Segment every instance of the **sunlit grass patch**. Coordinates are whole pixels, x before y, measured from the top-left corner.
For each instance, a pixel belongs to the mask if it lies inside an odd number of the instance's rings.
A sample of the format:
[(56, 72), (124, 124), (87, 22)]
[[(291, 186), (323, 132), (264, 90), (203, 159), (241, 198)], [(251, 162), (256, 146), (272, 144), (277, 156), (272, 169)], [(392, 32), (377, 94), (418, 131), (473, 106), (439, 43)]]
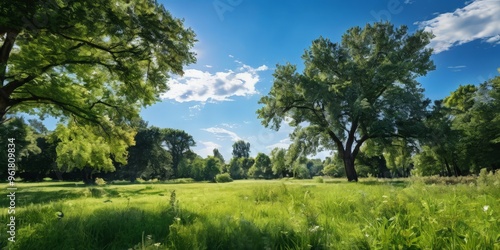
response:
[[(68, 183), (20, 184), (17, 196), (23, 201), (16, 211), (17, 233), (16, 243), (1, 246), (8, 249), (257, 249), (439, 249), (452, 247), (456, 249), (494, 249), (500, 247), (500, 194), (494, 190), (495, 186), (425, 184), (400, 180), (363, 180), (359, 183), (348, 183), (344, 181), (324, 178), (323, 183), (312, 180), (287, 180), (265, 181), (248, 180), (225, 183), (147, 184), (113, 185), (86, 187)], [(0, 217), (4, 222), (8, 219), (6, 211), (2, 211)], [(4, 232), (0, 232), (2, 238), (7, 236)]]

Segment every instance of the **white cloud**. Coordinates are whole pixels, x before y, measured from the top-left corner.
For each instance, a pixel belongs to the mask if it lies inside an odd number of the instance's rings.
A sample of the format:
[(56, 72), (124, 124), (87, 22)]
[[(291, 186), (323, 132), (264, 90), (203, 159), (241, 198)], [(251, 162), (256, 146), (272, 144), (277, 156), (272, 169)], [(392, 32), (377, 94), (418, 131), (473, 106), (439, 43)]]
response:
[(496, 35), (496, 36), (491, 37), (486, 40), (486, 42), (492, 43), (496, 43), (499, 44), (500, 42), (500, 35)]
[(422, 28), (433, 33), (436, 37), (432, 39), (430, 46), (434, 49), (434, 53), (438, 53), (449, 50), (451, 47), (477, 40), (483, 40), (489, 43), (500, 44), (500, 24), (500, 5), (500, 1), (496, 0), (476, 0), (468, 3), (465, 7), (457, 9), (453, 12), (445, 13), (439, 15), (433, 19), (417, 23)]
[(221, 146), (218, 144), (214, 142), (206, 141), (198, 141), (198, 146), (194, 149), (195, 153), (203, 157), (210, 156), (214, 155), (213, 154), (213, 150), (216, 148), (220, 148)]
[(273, 150), (275, 148), (279, 148), (288, 149), (289, 147), (292, 143), (290, 139), (291, 138), (285, 138), (274, 144), (268, 145), (266, 148), (269, 150)]
[(231, 131), (227, 130), (223, 128), (214, 127), (203, 129), (201, 130), (209, 132), (215, 135), (219, 140), (223, 140), (227, 138), (229, 138), (233, 141), (236, 141), (241, 140), (241, 137), (240, 137), (235, 133)]
[(196, 116), (203, 108), (204, 106), (204, 104), (199, 104), (189, 107), (189, 114), (190, 112), (189, 116), (192, 117)]
[(206, 68), (212, 68), (212, 65), (205, 65)]
[(411, 4), (415, 1), (409, 0), (405, 0), (404, 3), (407, 4)]
[(260, 66), (256, 69), (254, 70), (259, 71), (265, 71), (269, 69), (268, 66), (264, 65), (263, 65), (261, 66)]
[(232, 101), (231, 97), (236, 96), (246, 96), (258, 94), (255, 86), (259, 81), (259, 76), (258, 72), (269, 69), (265, 64), (256, 68), (237, 62), (242, 65), (236, 71), (230, 70), (212, 73), (211, 72), (192, 69), (185, 70), (184, 76), (171, 79), (169, 83), (170, 89), (165, 93), (161, 94), (161, 98), (166, 99), (172, 99), (178, 102), (182, 102), (197, 101), (201, 102), (214, 101)]
[(228, 57), (233, 58), (234, 58), (234, 56), (230, 54), (229, 53)]
[(454, 72), (459, 72), (463, 70), (463, 69), (467, 67), (464, 65), (459, 65), (457, 66), (448, 66), (448, 70), (449, 69)]
[(447, 68), (452, 69), (457, 69), (466, 68), (466, 66), (462, 65), (458, 65), (460, 66), (450, 66)]

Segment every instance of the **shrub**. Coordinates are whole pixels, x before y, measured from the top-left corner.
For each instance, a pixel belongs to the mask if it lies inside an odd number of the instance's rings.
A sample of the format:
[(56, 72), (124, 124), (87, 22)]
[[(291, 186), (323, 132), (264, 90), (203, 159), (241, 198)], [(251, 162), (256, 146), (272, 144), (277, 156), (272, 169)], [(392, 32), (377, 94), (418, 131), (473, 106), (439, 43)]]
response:
[(315, 182), (320, 183), (324, 183), (324, 180), (322, 176), (317, 176), (313, 178)]
[(99, 186), (103, 186), (107, 184), (106, 183), (104, 179), (100, 178), (96, 178), (95, 183), (95, 184)]
[(222, 174), (217, 174), (215, 178), (215, 181), (218, 183), (232, 182), (234, 180), (230, 177), (229, 173), (224, 173)]
[(493, 171), (488, 172), (486, 168), (484, 168), (480, 170), (480, 173), (477, 179), (477, 184), (480, 186), (498, 186), (500, 183), (500, 171), (497, 170), (496, 173)]

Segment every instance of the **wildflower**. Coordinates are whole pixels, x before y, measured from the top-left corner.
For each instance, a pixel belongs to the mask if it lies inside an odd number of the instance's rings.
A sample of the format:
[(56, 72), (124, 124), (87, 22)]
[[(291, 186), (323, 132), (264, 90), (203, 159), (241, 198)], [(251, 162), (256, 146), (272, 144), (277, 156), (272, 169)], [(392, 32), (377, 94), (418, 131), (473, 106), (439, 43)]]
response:
[(484, 207), (483, 205), (483, 211), (486, 212), (488, 211), (489, 207), (489, 205), (485, 205)]
[(155, 243), (154, 246), (156, 247), (160, 247), (161, 245), (161, 243)]

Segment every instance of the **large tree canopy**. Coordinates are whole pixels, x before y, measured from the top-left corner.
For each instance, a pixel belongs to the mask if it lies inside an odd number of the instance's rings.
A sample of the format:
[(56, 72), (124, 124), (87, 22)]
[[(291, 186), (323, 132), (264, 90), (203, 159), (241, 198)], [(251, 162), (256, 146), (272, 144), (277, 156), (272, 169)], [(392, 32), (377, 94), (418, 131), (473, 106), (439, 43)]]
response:
[[(18, 1), (0, 1), (0, 122), (4, 122), (6, 115), (22, 112), (43, 116), (59, 117), (67, 126), (58, 126), (55, 134), (60, 142), (57, 149), (59, 165), (71, 164), (75, 167), (90, 166), (112, 170), (111, 158), (124, 162), (126, 147), (133, 144), (133, 132), (127, 122), (138, 117), (140, 108), (152, 104), (158, 100), (161, 93), (167, 91), (168, 74), (182, 74), (184, 65), (195, 62), (195, 54), (190, 51), (195, 41), (193, 30), (183, 28), (183, 21), (175, 18), (159, 4), (152, 0), (137, 1), (115, 0), (47, 0), (22, 0)], [(103, 150), (111, 145), (120, 147)], [(78, 148), (86, 149), (82, 151), (74, 151)], [(86, 141), (77, 141), (81, 137)]]
[(158, 100), (160, 93), (167, 90), (167, 81), (169, 73), (182, 74), (182, 66), (195, 61), (194, 55), (190, 50), (195, 40), (193, 31), (184, 28), (181, 20), (172, 17), (162, 6), (151, 0), (140, 1), (104, 0), (83, 1), (67, 0), (38, 1), (33, 0), (13, 1), (1, 1), (0, 10), (0, 119), (4, 119), (6, 114), (20, 111), (59, 117), (70, 116), (98, 123), (105, 116), (116, 118), (136, 115), (140, 106), (149, 105)]
[[(305, 68), (302, 74), (297, 73), (294, 64), (278, 65), (274, 74), (274, 84), (268, 95), (261, 98), (260, 103), (264, 105), (257, 113), (264, 126), (279, 129), (281, 123), (287, 117), (291, 118), (290, 126), (297, 127), (293, 135), (307, 147), (308, 153), (312, 153), (321, 148), (336, 149), (343, 160), (348, 180), (356, 182), (357, 178), (354, 161), (363, 143), (371, 139), (383, 140), (395, 137), (410, 137), (418, 129), (429, 101), (424, 99), (423, 90), (415, 79), (426, 74), (430, 70), (434, 69), (434, 65), (430, 58), (432, 51), (426, 47), (433, 35), (421, 30), (409, 35), (406, 25), (396, 28), (391, 24), (384, 22), (349, 29), (343, 36), (341, 43), (334, 43), (327, 39), (321, 37), (313, 42), (309, 50), (304, 53), (303, 57)], [(307, 126), (298, 126), (306, 121)]]

